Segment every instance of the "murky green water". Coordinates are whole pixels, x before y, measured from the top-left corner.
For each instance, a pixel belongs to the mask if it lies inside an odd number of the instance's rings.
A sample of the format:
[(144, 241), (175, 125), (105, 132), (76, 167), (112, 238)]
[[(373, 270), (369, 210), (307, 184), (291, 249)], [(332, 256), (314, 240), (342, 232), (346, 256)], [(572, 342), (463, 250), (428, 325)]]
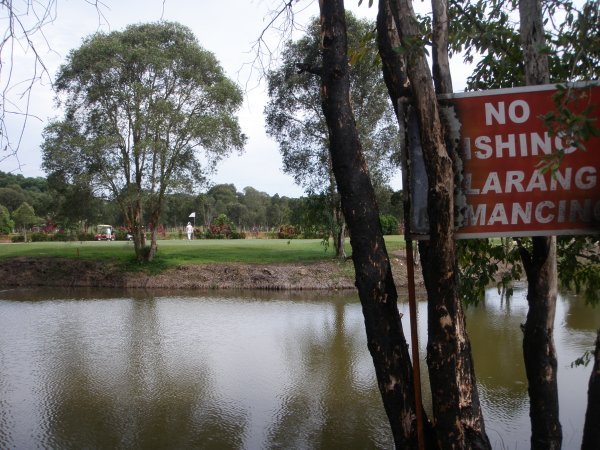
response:
[[(202, 293), (77, 290), (12, 290), (0, 292), (0, 449), (50, 448), (246, 448), (335, 448), (344, 449), (391, 448), (391, 437), (379, 397), (367, 348), (360, 304), (354, 295), (307, 293)], [(471, 337), (487, 428), (495, 448), (529, 448), (528, 405), (519, 324), (525, 321), (526, 305), (523, 289), (508, 303), (491, 290), (482, 306), (467, 309), (468, 329)], [(559, 357), (560, 406), (566, 449), (579, 447), (586, 404), (587, 384), (591, 367), (571, 369), (569, 363), (593, 345), (596, 327), (600, 326), (600, 310), (587, 308), (579, 298), (561, 295), (556, 320), (556, 340)], [(424, 364), (426, 304), (419, 303), (420, 348)], [(408, 313), (403, 303), (405, 333), (408, 337)]]

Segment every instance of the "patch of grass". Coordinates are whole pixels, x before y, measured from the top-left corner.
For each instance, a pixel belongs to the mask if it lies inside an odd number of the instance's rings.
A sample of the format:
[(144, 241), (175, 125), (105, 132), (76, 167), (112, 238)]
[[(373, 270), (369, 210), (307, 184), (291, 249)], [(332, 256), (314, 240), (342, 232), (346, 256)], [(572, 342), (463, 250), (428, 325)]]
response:
[[(126, 272), (142, 270), (152, 272), (159, 272), (167, 268), (181, 265), (237, 262), (248, 263), (273, 263), (326, 260), (333, 258), (333, 247), (331, 243), (326, 252), (320, 239), (302, 240), (254, 239), (244, 240), (158, 240), (158, 254), (151, 264), (141, 264), (135, 260), (132, 242), (117, 241), (113, 242), (102, 241), (66, 242), (45, 242), (0, 244), (0, 259), (5, 259), (22, 256), (28, 257), (79, 258), (89, 260), (103, 260), (120, 264)], [(402, 236), (387, 236), (385, 241), (389, 252), (405, 247)], [(347, 242), (347, 255), (351, 254), (351, 247)]]
[(388, 253), (394, 251), (407, 248), (406, 247), (405, 239), (403, 235), (386, 235), (385, 240), (386, 246)]
[(0, 258), (3, 259), (22, 256), (29, 257), (47, 257), (78, 258), (96, 260), (104, 260), (125, 261), (133, 257), (134, 252), (132, 244), (120, 241), (112, 242), (85, 241), (83, 242), (76, 241), (74, 242), (44, 242), (0, 244)]

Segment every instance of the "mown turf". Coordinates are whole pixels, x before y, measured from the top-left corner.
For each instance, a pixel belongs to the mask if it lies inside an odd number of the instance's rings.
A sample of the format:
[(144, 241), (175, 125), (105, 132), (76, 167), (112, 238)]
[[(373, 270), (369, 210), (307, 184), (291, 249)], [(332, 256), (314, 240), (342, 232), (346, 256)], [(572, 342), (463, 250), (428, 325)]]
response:
[[(331, 243), (327, 249), (319, 239), (305, 240), (248, 239), (244, 240), (159, 240), (156, 260), (146, 269), (157, 270), (178, 265), (233, 262), (254, 263), (269, 263), (325, 260), (333, 257), (333, 248)], [(133, 243), (121, 241), (111, 242), (80, 241), (76, 242), (48, 242), (0, 244), (0, 259), (22, 256), (29, 257), (59, 257), (114, 261), (123, 264), (133, 271), (140, 265), (135, 261)], [(389, 252), (404, 247), (404, 242), (402, 236), (388, 236), (385, 241)], [(351, 255), (351, 247), (347, 243), (347, 254)]]

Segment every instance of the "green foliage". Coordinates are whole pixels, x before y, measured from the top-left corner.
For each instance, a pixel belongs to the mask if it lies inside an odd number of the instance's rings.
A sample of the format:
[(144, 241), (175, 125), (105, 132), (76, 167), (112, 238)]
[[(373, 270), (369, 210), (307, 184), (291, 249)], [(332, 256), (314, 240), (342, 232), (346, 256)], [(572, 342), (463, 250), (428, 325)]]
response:
[(31, 242), (45, 242), (49, 240), (48, 234), (39, 232), (35, 232), (31, 234), (30, 237)]
[(594, 305), (598, 304), (600, 297), (600, 248), (598, 236), (580, 236), (576, 237), (566, 236), (562, 236), (557, 238), (557, 259), (559, 280), (566, 287), (570, 289), (574, 289), (576, 293), (583, 293), (587, 303)]
[(520, 278), (523, 270), (518, 249), (510, 237), (500, 239), (474, 239), (457, 241), (457, 246), (460, 274), (460, 291), (461, 297), (466, 304), (476, 304), (484, 298), (486, 288), (493, 284), (497, 286), (499, 293), (504, 292), (509, 298), (512, 294), (511, 282)]
[(61, 230), (61, 231), (55, 233), (37, 232), (32, 232), (28, 239), (32, 242), (69, 242), (78, 240), (80, 241), (84, 241), (88, 240), (91, 241), (95, 240), (94, 234), (88, 233), (82, 233), (78, 234), (71, 232), (65, 232)]
[[(299, 199), (276, 195), (271, 196), (249, 186), (238, 192), (233, 184), (220, 184), (212, 187), (205, 193), (198, 195), (187, 193), (170, 193), (165, 195), (164, 224), (171, 228), (180, 228), (187, 223), (190, 212), (196, 212), (196, 225), (208, 225), (220, 214), (226, 214), (241, 232), (264, 232), (273, 228), (276, 235), (279, 226), (289, 224), (297, 228), (300, 236), (308, 238), (320, 238), (328, 236), (326, 229), (331, 221), (325, 196), (310, 196)], [(5, 191), (18, 194), (18, 199), (28, 198), (27, 193), (21, 186), (44, 186), (43, 197), (39, 197), (38, 202), (42, 211), (48, 211), (48, 219), (60, 229), (69, 230), (76, 234), (80, 229), (102, 223), (125, 224), (124, 216), (120, 214), (116, 202), (100, 198), (91, 185), (75, 184), (53, 172), (47, 179), (17, 177), (21, 185), (13, 185)], [(395, 199), (398, 195), (385, 186), (377, 190), (378, 203), (382, 212), (397, 215), (398, 205)], [(117, 229), (117, 240), (124, 240), (126, 232), (124, 228), (121, 234)], [(17, 209), (23, 200), (12, 209)], [(0, 182), (4, 179), (0, 171)], [(75, 240), (87, 240), (87, 238), (78, 238)], [(15, 181), (11, 177), (7, 181)]]
[(96, 196), (93, 187), (88, 182), (89, 180), (79, 179), (76, 183), (71, 183), (63, 178), (60, 173), (54, 173), (49, 176), (48, 181), (49, 188), (52, 195), (49, 204), (53, 219), (64, 228), (70, 229), (78, 226), (84, 223), (91, 225), (107, 221), (109, 214), (107, 211), (111, 208), (106, 201)]
[(238, 192), (233, 184), (220, 184), (212, 187), (205, 193), (197, 196), (183, 193), (170, 194), (165, 196), (165, 222), (172, 226), (179, 227), (183, 224), (187, 223), (190, 212), (196, 212), (196, 225), (203, 224), (208, 227), (219, 214), (226, 214), (235, 225), (236, 229), (251, 232), (265, 231), (273, 227), (277, 227), (289, 220), (289, 198), (280, 196), (276, 194), (272, 197), (251, 187), (245, 187), (242, 192)]
[(40, 177), (24, 177), (23, 175), (19, 174), (8, 173), (0, 171), (0, 188), (13, 187), (17, 186), (26, 192), (35, 192), (42, 193), (48, 190), (46, 178)]
[(4, 206), (0, 204), (0, 234), (7, 234), (11, 233), (14, 227), (14, 221), (10, 217), (8, 209)]
[(552, 17), (558, 11), (563, 11), (563, 20), (552, 21), (555, 28), (552, 33), (548, 33), (548, 38), (551, 43), (550, 62), (552, 81), (559, 83), (566, 81), (589, 80), (597, 80), (600, 73), (600, 41), (595, 37), (600, 36), (600, 7), (597, 0), (586, 1), (585, 3), (562, 0), (547, 3), (547, 16)]
[[(585, 89), (573, 89), (562, 85), (567, 81), (597, 80), (600, 74), (600, 39), (589, 38), (600, 34), (600, 13), (598, 1), (578, 2), (561, 0), (543, 3), (545, 29), (551, 82), (560, 84), (555, 100), (556, 110), (543, 117), (551, 135), (562, 135), (565, 142), (581, 151), (593, 151), (597, 149), (584, 149), (583, 141), (599, 134), (599, 127), (589, 113), (598, 106), (590, 103)], [(475, 68), (467, 81), (467, 90), (491, 89), (524, 85), (524, 67), (518, 25), (514, 21), (519, 2), (499, 0), (461, 0), (450, 3), (450, 53), (462, 52), (466, 63), (475, 62)], [(461, 268), (461, 289), (466, 300), (475, 301), (482, 297), (484, 287), (490, 283), (498, 283), (499, 289), (522, 275), (522, 271), (516, 249), (500, 240), (485, 241), (459, 241), (459, 260)], [(577, 291), (581, 290), (590, 302), (597, 302), (600, 270), (590, 239), (577, 236), (558, 239), (558, 276), (562, 284)], [(564, 149), (540, 160), (539, 169), (543, 171), (553, 171), (559, 168), (564, 156)], [(519, 239), (523, 249), (530, 249), (530, 239)], [(574, 113), (574, 105), (580, 107), (581, 113)]]
[(41, 177), (25, 177), (19, 174), (17, 175), (0, 171), (0, 204), (5, 206), (11, 212), (23, 203), (26, 202), (32, 206), (39, 215), (44, 216), (50, 212), (51, 197), (49, 193), (48, 185), (46, 179)]
[(403, 195), (402, 190), (396, 191), (387, 186), (375, 186), (375, 193), (380, 214), (392, 215), (401, 223), (404, 219), (404, 214)]
[[(296, 41), (286, 42), (281, 66), (267, 74), (269, 101), (265, 109), (267, 133), (277, 141), (283, 159), (284, 171), (294, 177), (295, 181), (310, 193), (326, 193), (331, 196), (334, 190), (329, 157), (329, 137), (321, 107), (320, 88), (320, 79), (309, 71), (298, 72), (298, 64), (317, 70), (321, 65), (319, 20), (315, 19), (308, 28), (305, 36)], [(364, 20), (359, 20), (347, 12), (346, 16), (351, 64), (350, 75), (352, 102), (362, 146), (374, 184), (386, 184), (394, 170), (397, 170), (396, 158), (399, 152), (400, 140), (396, 121), (382, 76), (378, 54), (373, 32), (374, 24)]]
[(380, 220), (382, 231), (384, 235), (394, 235), (399, 234), (399, 223), (397, 218), (393, 216), (388, 214), (383, 214), (385, 215), (380, 215)]
[(289, 204), (290, 206), (290, 224), (301, 230), (303, 238), (328, 238), (331, 225), (331, 216), (328, 212), (328, 197), (324, 194), (319, 195), (311, 195), (297, 199), (292, 199)]
[(11, 212), (18, 208), (22, 203), (27, 202), (27, 198), (21, 187), (13, 185), (9, 187), (0, 187), (0, 204), (2, 204)]
[(12, 217), (16, 226), (22, 229), (25, 229), (42, 222), (40, 218), (37, 217), (34, 210), (32, 206), (25, 202), (20, 205), (12, 214)]
[[(565, 150), (571, 147), (579, 151), (588, 151), (584, 143), (591, 138), (600, 136), (600, 128), (597, 123), (597, 118), (594, 114), (598, 108), (598, 104), (590, 103), (589, 87), (576, 88), (562, 85), (557, 85), (557, 91), (553, 97), (556, 108), (543, 116), (544, 124), (552, 136), (561, 136), (565, 145), (554, 152), (543, 157), (538, 165), (543, 172), (555, 172), (560, 166), (565, 155)], [(573, 109), (581, 109), (576, 113)]]
[[(524, 76), (523, 58), (518, 25), (514, 21), (515, 14), (518, 9), (518, 3), (514, 1), (496, 0), (459, 0), (450, 3), (450, 53), (462, 53), (466, 63), (474, 63), (475, 67), (467, 82), (467, 90), (489, 89), (518, 86), (523, 84)], [(600, 13), (597, 0), (588, 1), (583, 4), (567, 0), (544, 2), (544, 22), (547, 46), (545, 50), (549, 58), (551, 83), (562, 83), (567, 81), (590, 80), (597, 79), (600, 68), (600, 40), (589, 38), (600, 34)]]
[(301, 234), (300, 232), (297, 228), (292, 225), (283, 225), (279, 227), (279, 232), (278, 230), (277, 237), (280, 239), (295, 239), (300, 238)]
[(53, 234), (47, 234), (48, 239), (49, 241), (60, 242), (68, 242), (78, 240), (82, 236), (72, 231), (68, 232), (60, 231)]
[(500, 0), (465, 0), (452, 2), (449, 10), (450, 24), (450, 54), (461, 53), (466, 64), (475, 63), (474, 70), (467, 80), (467, 90), (489, 89), (514, 86), (520, 84), (518, 80), (522, 80), (524, 71), (519, 31), (515, 25), (512, 17), (516, 7), (515, 2)]
[[(191, 30), (177, 23), (161, 22), (153, 24), (137, 24), (108, 34), (98, 33), (86, 39), (78, 49), (72, 51), (57, 75), (56, 89), (65, 109), (64, 118), (47, 126), (44, 133), (43, 155), (45, 170), (56, 178), (77, 186), (89, 186), (116, 201), (120, 207), (127, 227), (139, 231), (144, 225), (153, 228), (159, 226), (166, 192), (185, 192), (203, 183), (205, 174), (234, 149), (241, 150), (246, 142), (234, 114), (242, 103), (241, 90), (226, 77), (213, 54), (201, 48)], [(144, 245), (141, 241), (134, 248), (140, 252)], [(147, 255), (140, 253), (137, 258), (143, 259)], [(142, 234), (133, 232), (136, 239)]]
[(128, 233), (129, 232), (125, 229), (123, 228), (119, 228), (113, 231), (115, 235), (115, 240), (120, 241), (125, 241), (127, 237)]
[(203, 237), (206, 239), (245, 239), (245, 233), (241, 233), (237, 231), (233, 222), (224, 214), (220, 214), (215, 220), (207, 229)]

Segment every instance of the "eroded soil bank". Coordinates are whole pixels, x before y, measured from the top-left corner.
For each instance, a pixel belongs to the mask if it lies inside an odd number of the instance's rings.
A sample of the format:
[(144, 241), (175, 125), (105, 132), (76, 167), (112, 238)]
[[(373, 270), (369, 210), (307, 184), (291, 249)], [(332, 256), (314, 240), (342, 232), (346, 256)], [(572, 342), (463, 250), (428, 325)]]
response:
[[(138, 272), (124, 272), (117, 265), (105, 262), (71, 259), (39, 258), (16, 258), (0, 261), (0, 287), (26, 287), (37, 286), (70, 287), (158, 288), (163, 289), (259, 289), (282, 290), (331, 290), (354, 289), (354, 272), (352, 262), (324, 261), (304, 263), (254, 264), (233, 263), (225, 264), (209, 264), (180, 266), (157, 274), (149, 274)], [(392, 268), (396, 286), (406, 286), (407, 280), (406, 265), (404, 255), (391, 255)], [(416, 270), (416, 285), (422, 285), (420, 271)]]

